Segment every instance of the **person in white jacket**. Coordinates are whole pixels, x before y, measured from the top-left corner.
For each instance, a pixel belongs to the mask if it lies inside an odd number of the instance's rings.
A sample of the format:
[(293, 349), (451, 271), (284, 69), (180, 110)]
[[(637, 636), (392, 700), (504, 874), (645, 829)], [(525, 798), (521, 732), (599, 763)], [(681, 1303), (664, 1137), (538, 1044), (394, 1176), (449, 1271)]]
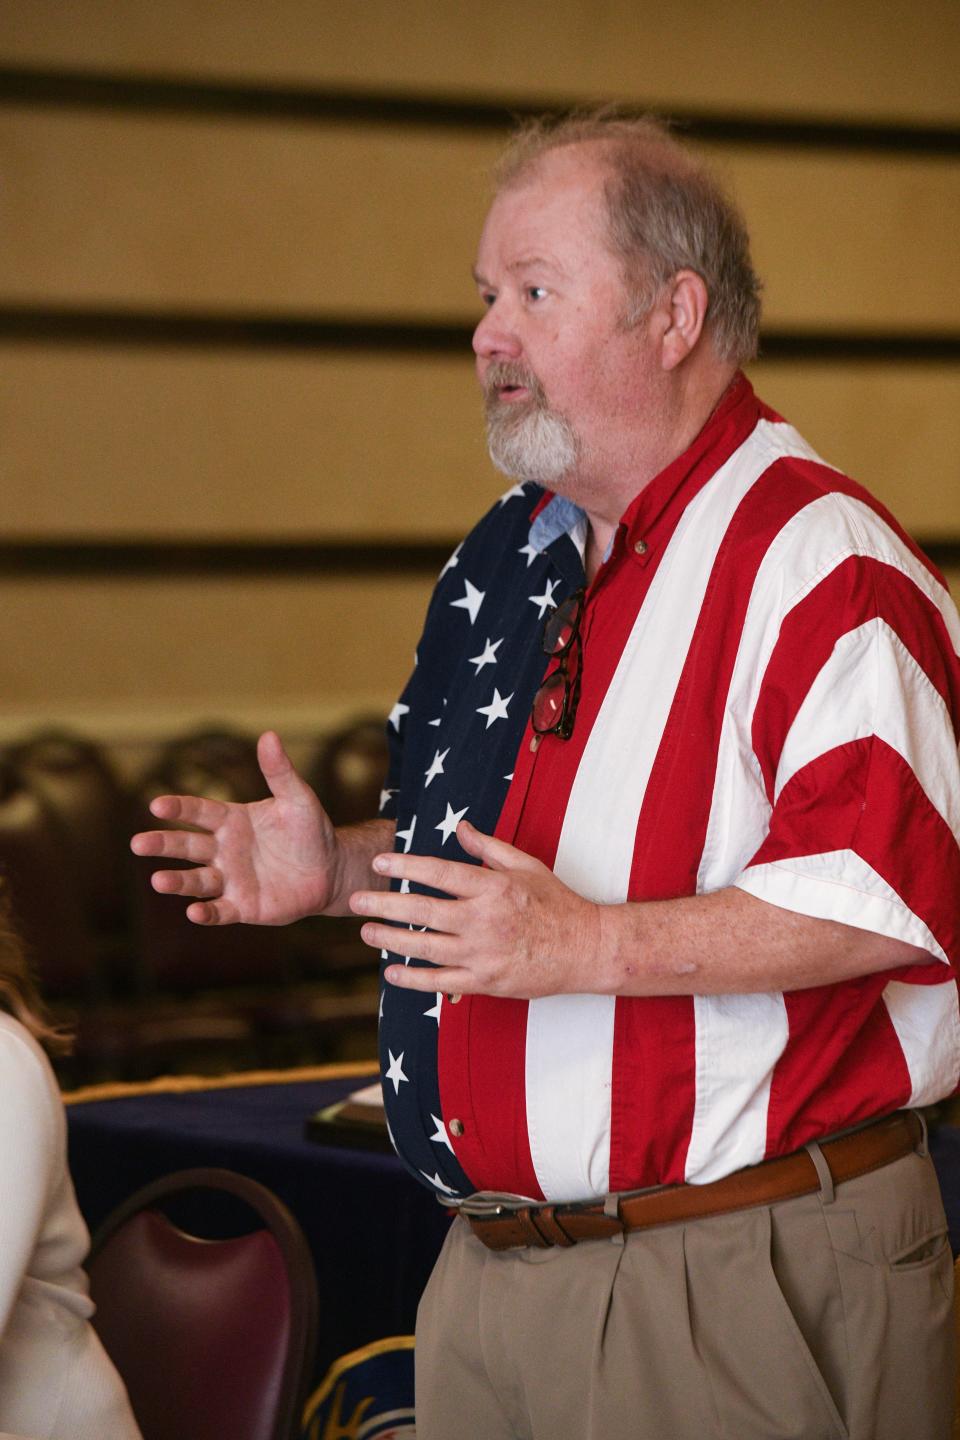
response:
[(89, 1233), (80, 1213), (67, 1165), (65, 1112), (53, 1072), (40, 1041), (55, 1048), (63, 1039), (47, 1020), (0, 896), (0, 1434), (40, 1440), (142, 1440), (124, 1386), (90, 1322), (94, 1309), (82, 1265), (89, 1248)]

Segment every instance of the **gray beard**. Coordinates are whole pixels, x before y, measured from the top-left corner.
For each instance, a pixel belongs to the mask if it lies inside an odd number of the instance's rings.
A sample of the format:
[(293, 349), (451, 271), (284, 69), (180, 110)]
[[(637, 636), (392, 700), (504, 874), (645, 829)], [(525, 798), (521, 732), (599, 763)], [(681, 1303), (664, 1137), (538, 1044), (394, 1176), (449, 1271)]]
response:
[(522, 481), (533, 481), (551, 487), (571, 471), (577, 463), (580, 447), (577, 435), (568, 421), (548, 408), (539, 398), (535, 398), (521, 409), (493, 399), (487, 401), (486, 409), (488, 450), (493, 464), (509, 477)]

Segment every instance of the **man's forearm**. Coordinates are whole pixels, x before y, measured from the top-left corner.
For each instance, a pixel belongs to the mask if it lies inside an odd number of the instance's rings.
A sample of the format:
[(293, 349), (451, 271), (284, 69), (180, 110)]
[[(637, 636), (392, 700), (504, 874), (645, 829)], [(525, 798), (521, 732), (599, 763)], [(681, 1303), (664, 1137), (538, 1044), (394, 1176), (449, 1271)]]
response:
[(598, 907), (602, 990), (623, 995), (656, 995), (746, 993), (809, 988), (901, 966), (929, 962), (932, 955), (903, 941), (841, 923), (791, 912), (732, 887), (714, 893), (671, 900)]
[(374, 873), (371, 867), (372, 857), (381, 852), (390, 851), (393, 847), (396, 824), (393, 819), (376, 819), (338, 828), (336, 834), (338, 849), (337, 878), (333, 900), (319, 913), (329, 916), (351, 915), (349, 898), (357, 889), (387, 889), (390, 881)]
[(386, 970), (386, 980), (401, 987), (522, 998), (579, 993), (649, 996), (755, 993), (804, 989), (899, 967), (930, 963), (930, 951), (874, 932), (789, 911), (733, 887), (709, 894), (667, 900), (601, 904), (578, 895), (538, 860), (462, 821), (457, 832), (460, 844), (480, 865), (398, 853), (382, 854), (376, 861), (377, 876), (409, 881), (435, 894), (361, 892), (353, 896), (352, 910), (368, 919), (361, 934), (367, 943), (400, 956), (428, 961), (438, 970), (395, 964)]

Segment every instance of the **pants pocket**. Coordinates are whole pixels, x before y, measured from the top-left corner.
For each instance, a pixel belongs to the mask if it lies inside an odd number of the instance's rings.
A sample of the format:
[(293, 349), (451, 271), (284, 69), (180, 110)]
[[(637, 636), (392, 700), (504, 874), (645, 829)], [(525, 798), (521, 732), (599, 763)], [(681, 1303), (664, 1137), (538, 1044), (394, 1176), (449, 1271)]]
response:
[[(708, 1246), (725, 1261), (717, 1284), (707, 1289), (702, 1277), (710, 1278), (700, 1265), (691, 1266), (694, 1283), (690, 1302), (696, 1306), (695, 1338), (710, 1380), (724, 1440), (849, 1440), (847, 1427), (819, 1362), (777, 1273), (770, 1211), (760, 1210), (737, 1216), (725, 1237), (722, 1225), (704, 1224), (687, 1230), (697, 1248)], [(832, 1301), (837, 1288), (828, 1246), (821, 1245), (819, 1254), (801, 1256), (808, 1269), (826, 1273)], [(812, 1288), (823, 1290), (822, 1275), (817, 1272)], [(841, 1332), (836, 1343), (844, 1350), (841, 1307)]]

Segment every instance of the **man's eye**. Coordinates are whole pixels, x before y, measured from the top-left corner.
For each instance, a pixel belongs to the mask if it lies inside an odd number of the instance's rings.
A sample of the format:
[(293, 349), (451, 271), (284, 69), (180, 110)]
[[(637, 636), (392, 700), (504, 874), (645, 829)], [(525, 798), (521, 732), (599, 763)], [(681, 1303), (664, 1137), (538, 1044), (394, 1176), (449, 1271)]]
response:
[(488, 291), (484, 292), (481, 292), (480, 297), (482, 304), (488, 309), (494, 302), (496, 298), (495, 293)]
[(547, 292), (544, 287), (536, 286), (528, 286), (526, 292), (529, 300), (538, 301), (546, 297)]

